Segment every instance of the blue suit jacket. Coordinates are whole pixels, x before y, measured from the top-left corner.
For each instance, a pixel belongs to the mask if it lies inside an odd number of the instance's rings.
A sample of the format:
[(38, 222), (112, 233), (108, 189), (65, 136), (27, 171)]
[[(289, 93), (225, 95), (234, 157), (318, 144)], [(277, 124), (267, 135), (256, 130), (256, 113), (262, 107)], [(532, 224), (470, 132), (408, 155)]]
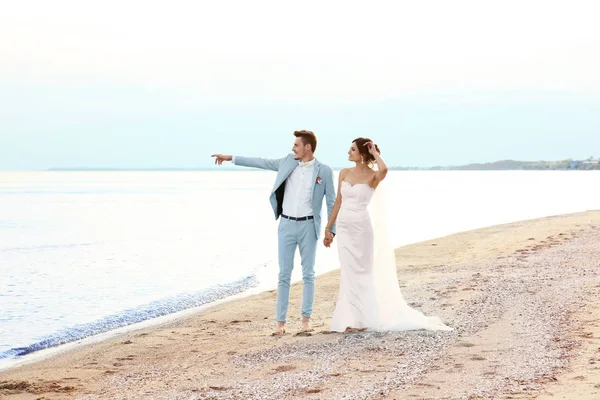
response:
[[(270, 196), (270, 200), (276, 220), (282, 213), (282, 209), (285, 185), (286, 180), (298, 165), (298, 160), (294, 160), (294, 154), (290, 154), (282, 159), (266, 159), (235, 156), (235, 164), (237, 165), (262, 169), (277, 171), (276, 179)], [(313, 174), (312, 201), (313, 213), (317, 238), (320, 238), (321, 216), (321, 212), (324, 196), (326, 199), (328, 217), (330, 217), (336, 197), (335, 193), (333, 172), (331, 168), (315, 159)], [(335, 235), (335, 223), (331, 230)], [(317, 183), (319, 177), (321, 183)]]

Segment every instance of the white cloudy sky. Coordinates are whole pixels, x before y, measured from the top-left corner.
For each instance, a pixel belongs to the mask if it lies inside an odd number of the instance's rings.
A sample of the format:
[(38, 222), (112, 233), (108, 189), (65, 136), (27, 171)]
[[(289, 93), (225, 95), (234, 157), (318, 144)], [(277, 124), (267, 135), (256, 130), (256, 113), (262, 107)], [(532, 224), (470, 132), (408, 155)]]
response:
[(600, 90), (600, 23), (600, 4), (593, 1), (390, 1), (386, 2), (318, 1), (162, 1), (60, 1), (5, 1), (0, 19), (0, 74), (3, 79), (33, 83), (76, 83), (94, 81), (190, 89), (199, 98), (224, 101), (264, 99), (295, 99), (360, 100), (392, 97), (403, 91), (450, 89), (503, 89), (520, 88), (586, 90)]
[[(25, 151), (27, 141), (46, 135), (67, 135), (77, 129), (103, 136), (96, 121), (115, 124), (125, 116), (147, 111), (148, 118), (139, 117), (140, 129), (162, 113), (171, 120), (181, 109), (194, 110), (204, 107), (297, 104), (312, 106), (329, 106), (351, 103), (360, 104), (398, 98), (456, 99), (471, 96), (470, 102), (488, 103), (499, 93), (565, 93), (578, 96), (600, 95), (600, 3), (593, 1), (482, 1), (301, 1), (99, 1), (3, 1), (0, 16), (0, 109), (0, 135), (11, 143), (4, 158), (12, 157), (11, 163), (0, 163), (0, 168), (26, 167), (32, 154)], [(317, 120), (294, 118), (277, 126), (287, 131), (319, 125)], [(465, 113), (465, 125), (455, 129), (481, 131), (482, 125), (469, 126), (470, 114)], [(78, 109), (77, 125), (65, 123), (69, 110)], [(105, 160), (90, 158), (91, 162), (121, 164), (117, 156)], [(584, 126), (599, 127), (600, 121), (588, 115)], [(36, 166), (55, 166), (58, 153)], [(510, 153), (489, 153), (488, 157), (512, 157)], [(538, 157), (557, 157), (563, 154), (549, 152)], [(441, 162), (469, 161), (464, 157)], [(37, 121), (24, 123), (25, 114)], [(225, 131), (240, 132), (237, 126)], [(90, 135), (90, 144), (99, 141)], [(167, 158), (162, 164), (174, 164)]]

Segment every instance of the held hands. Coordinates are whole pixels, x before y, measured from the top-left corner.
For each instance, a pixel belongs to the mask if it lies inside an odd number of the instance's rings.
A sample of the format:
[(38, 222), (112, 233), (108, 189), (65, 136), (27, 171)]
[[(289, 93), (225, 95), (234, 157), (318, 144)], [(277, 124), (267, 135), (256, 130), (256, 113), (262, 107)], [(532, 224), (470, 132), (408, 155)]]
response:
[(214, 154), (210, 156), (213, 157), (215, 157), (215, 163), (216, 165), (220, 165), (225, 161), (232, 161), (232, 157), (231, 155), (215, 154)]
[(325, 230), (325, 237), (323, 241), (325, 247), (329, 248), (331, 245), (334, 239), (334, 234), (327, 230), (326, 232)]

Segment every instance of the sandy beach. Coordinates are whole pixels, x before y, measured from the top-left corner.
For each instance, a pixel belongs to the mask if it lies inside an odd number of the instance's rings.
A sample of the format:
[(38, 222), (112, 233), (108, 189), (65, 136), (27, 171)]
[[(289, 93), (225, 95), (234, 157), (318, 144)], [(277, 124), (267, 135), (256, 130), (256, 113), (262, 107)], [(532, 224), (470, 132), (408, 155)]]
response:
[(501, 225), (462, 233), (399, 248), (396, 253), (399, 280), (408, 303), (430, 315), (437, 315), (455, 330), (449, 332), (329, 333), (329, 325), (338, 290), (339, 270), (317, 277), (313, 325), (316, 331), (310, 336), (296, 336), (300, 326), (301, 283), (292, 287), (287, 335), (280, 338), (270, 336), (274, 325), (275, 291), (227, 302), (170, 322), (128, 332), (97, 343), (82, 345), (45, 359), (0, 372), (0, 398), (12, 400), (97, 399), (513, 399), (523, 398), (600, 400), (600, 210)]

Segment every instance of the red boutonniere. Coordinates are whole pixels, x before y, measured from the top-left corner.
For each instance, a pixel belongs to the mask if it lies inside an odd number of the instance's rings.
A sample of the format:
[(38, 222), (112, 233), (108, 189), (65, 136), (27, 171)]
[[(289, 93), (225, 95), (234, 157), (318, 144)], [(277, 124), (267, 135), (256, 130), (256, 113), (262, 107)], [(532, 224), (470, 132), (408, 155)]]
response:
[(321, 177), (317, 177), (316, 182), (318, 184), (322, 184), (322, 180)]

